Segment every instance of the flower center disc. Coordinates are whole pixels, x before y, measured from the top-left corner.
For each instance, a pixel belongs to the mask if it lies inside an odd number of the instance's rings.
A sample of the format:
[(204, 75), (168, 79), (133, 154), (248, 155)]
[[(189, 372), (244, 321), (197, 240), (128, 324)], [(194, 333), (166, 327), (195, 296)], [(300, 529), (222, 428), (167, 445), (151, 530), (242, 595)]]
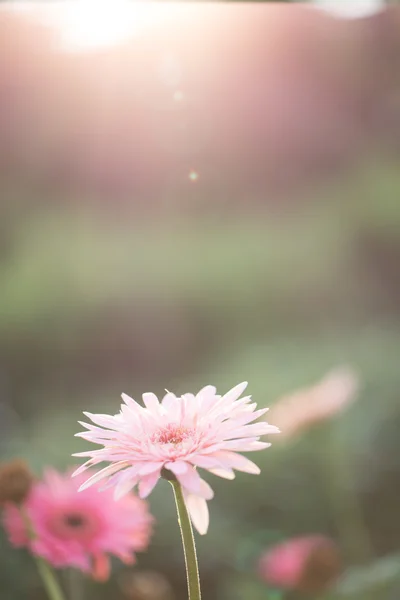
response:
[(65, 521), (66, 525), (72, 528), (80, 528), (84, 526), (85, 524), (85, 520), (82, 515), (76, 514), (70, 514), (65, 516)]
[(66, 506), (66, 509), (58, 512), (50, 517), (48, 524), (49, 530), (57, 537), (63, 539), (75, 539), (80, 540), (93, 538), (98, 532), (101, 525), (97, 516), (94, 514), (84, 510), (81, 512), (71, 507), (70, 512)]
[(191, 436), (193, 432), (189, 429), (185, 427), (175, 424), (168, 424), (165, 428), (161, 429), (154, 434), (152, 438), (153, 442), (161, 444), (171, 444), (176, 445), (184, 442), (187, 438)]

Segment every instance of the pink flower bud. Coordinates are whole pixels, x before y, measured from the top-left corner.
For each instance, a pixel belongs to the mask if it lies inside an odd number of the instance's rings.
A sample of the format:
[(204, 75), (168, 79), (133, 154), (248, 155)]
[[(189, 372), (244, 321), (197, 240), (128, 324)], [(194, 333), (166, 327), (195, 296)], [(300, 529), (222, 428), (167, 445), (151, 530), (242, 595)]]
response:
[(291, 539), (275, 546), (261, 556), (258, 566), (258, 572), (261, 579), (270, 585), (280, 588), (296, 590), (310, 594), (324, 592), (330, 587), (341, 571), (341, 564), (339, 552), (333, 541), (321, 535), (311, 535)]

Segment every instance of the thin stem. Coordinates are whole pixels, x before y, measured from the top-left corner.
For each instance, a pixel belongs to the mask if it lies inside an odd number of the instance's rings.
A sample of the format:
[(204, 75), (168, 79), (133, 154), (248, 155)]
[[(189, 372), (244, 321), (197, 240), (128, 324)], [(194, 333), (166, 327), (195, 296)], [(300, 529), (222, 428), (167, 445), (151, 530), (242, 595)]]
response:
[[(45, 560), (38, 556), (33, 555), (39, 574), (41, 577), (44, 587), (46, 590), (49, 600), (64, 600), (64, 595), (51, 567)], [(22, 507), (20, 508), (21, 516), (25, 524), (29, 538), (31, 539), (35, 539), (35, 533), (33, 529), (32, 524), (25, 510)]]
[(369, 532), (364, 520), (362, 509), (359, 502), (358, 495), (354, 487), (354, 478), (349, 461), (343, 450), (343, 444), (338, 437), (338, 432), (333, 424), (325, 439), (325, 446), (327, 446), (328, 460), (328, 465), (325, 465), (328, 487), (328, 493), (337, 527), (344, 549), (350, 560), (355, 563), (368, 563), (374, 559), (374, 551)]
[(196, 551), (192, 527), (191, 523), (185, 503), (181, 486), (178, 481), (170, 481), (174, 491), (178, 517), (181, 533), (185, 559), (187, 579), (188, 589), (188, 600), (201, 600), (201, 595), (199, 575)]
[(81, 573), (75, 569), (71, 568), (66, 571), (66, 582), (68, 593), (68, 597), (74, 600), (83, 600), (84, 596), (84, 584)]
[(64, 600), (64, 596), (62, 592), (58, 582), (52, 570), (46, 561), (39, 557), (35, 557), (35, 561), (37, 566), (38, 571), (42, 579), (44, 587), (50, 600)]

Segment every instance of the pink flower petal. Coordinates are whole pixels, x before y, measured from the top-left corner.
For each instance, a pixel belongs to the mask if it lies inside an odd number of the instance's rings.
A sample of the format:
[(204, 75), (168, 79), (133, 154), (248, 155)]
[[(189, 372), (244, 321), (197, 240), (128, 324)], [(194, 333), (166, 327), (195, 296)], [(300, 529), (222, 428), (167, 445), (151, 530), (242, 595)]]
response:
[(85, 457), (89, 456), (96, 457), (101, 457), (106, 455), (106, 451), (103, 449), (98, 449), (98, 450), (79, 452), (72, 454), (73, 457)]
[(199, 495), (206, 500), (211, 500), (214, 496), (214, 492), (211, 487), (205, 480), (201, 479), (200, 489), (200, 493)]
[(245, 457), (239, 454), (233, 452), (227, 451), (220, 451), (216, 453), (216, 454), (223, 464), (227, 466), (243, 472), (254, 474), (259, 474), (260, 470), (258, 466), (254, 463)]
[(120, 481), (116, 486), (114, 492), (114, 499), (117, 501), (130, 492), (134, 488), (138, 481), (138, 477), (126, 478)]
[(88, 417), (91, 421), (97, 425), (111, 429), (115, 427), (116, 422), (115, 417), (109, 415), (101, 414), (93, 414), (89, 412), (84, 411), (83, 414)]
[(195, 455), (190, 457), (190, 462), (196, 466), (207, 469), (217, 468), (221, 466), (221, 462), (217, 460), (214, 456), (199, 455)]
[(168, 419), (176, 419), (179, 417), (180, 409), (180, 403), (177, 397), (173, 393), (168, 392), (164, 397), (161, 403), (162, 411), (164, 415), (168, 415)]
[(254, 441), (246, 442), (246, 440), (232, 440), (234, 441), (229, 441), (224, 444), (224, 447), (228, 450), (243, 452), (257, 451), (260, 450), (265, 449), (271, 446), (271, 443), (262, 442), (258, 441)]
[(230, 439), (234, 437), (244, 437), (257, 436), (264, 435), (272, 433), (279, 433), (279, 429), (271, 426), (265, 422), (261, 422), (248, 425), (246, 425), (230, 432), (226, 439)]
[(213, 496), (213, 492), (209, 485), (202, 479), (196, 470), (192, 467), (188, 465), (188, 469), (183, 473), (175, 473), (178, 480), (187, 492), (195, 494), (210, 500)]
[(80, 486), (78, 491), (82, 491), (86, 489), (99, 481), (104, 478), (107, 477), (129, 465), (129, 463), (125, 461), (121, 461), (116, 463), (112, 463), (95, 474), (93, 475)]
[(179, 403), (177, 398), (174, 393), (168, 392), (167, 392), (162, 401), (162, 405), (168, 410), (175, 408)]
[(103, 461), (100, 460), (92, 459), (90, 459), (87, 461), (73, 472), (70, 477), (75, 477), (79, 475), (91, 467)]
[(142, 396), (144, 404), (145, 404), (146, 408), (156, 413), (158, 412), (160, 405), (157, 396), (153, 393), (144, 393)]
[[(97, 434), (102, 437), (105, 438), (110, 438), (115, 435), (115, 432), (110, 430), (104, 430), (103, 428), (83, 422), (84, 421), (79, 421), (77, 422), (90, 432)], [(74, 435), (77, 437), (83, 435), (78, 433)], [(82, 432), (85, 433), (89, 433), (87, 432)]]
[(212, 468), (214, 469), (209, 469), (210, 472), (215, 475), (225, 479), (231, 480), (235, 479), (235, 474), (233, 470), (229, 468)]
[(130, 480), (131, 482), (134, 478), (137, 481), (138, 472), (140, 468), (140, 464), (128, 468), (122, 471), (118, 471), (114, 474), (110, 476), (104, 484), (100, 488), (99, 486), (99, 491), (103, 491), (113, 487), (117, 486), (121, 483)]
[(160, 471), (153, 473), (148, 475), (142, 478), (139, 483), (139, 494), (140, 498), (146, 498), (151, 492), (157, 483), (160, 477)]
[(207, 503), (204, 499), (192, 494), (188, 494), (185, 498), (186, 506), (190, 516), (192, 522), (195, 528), (196, 528), (200, 535), (206, 534), (208, 529), (209, 523), (209, 513)]
[(123, 400), (126, 405), (131, 407), (135, 409), (135, 410), (139, 408), (140, 406), (135, 400), (128, 395), (124, 393), (122, 393), (121, 396)]
[(188, 465), (186, 462), (182, 461), (176, 461), (172, 462), (165, 463), (165, 467), (177, 475), (178, 473), (180, 474), (185, 473), (188, 469)]
[(252, 411), (254, 410), (244, 412), (244, 413), (237, 417), (233, 417), (235, 420), (236, 425), (239, 426), (245, 425), (255, 420), (267, 412), (268, 409), (260, 409), (262, 410)]
[(196, 398), (197, 404), (202, 407), (203, 410), (207, 410), (212, 407), (215, 403), (216, 399), (220, 400), (220, 396), (216, 396), (216, 387), (209, 385), (203, 388), (197, 393)]
[(193, 467), (188, 465), (188, 468), (183, 472), (179, 472), (175, 473), (179, 481), (184, 488), (188, 491), (196, 494), (200, 492), (201, 478), (197, 471)]
[(93, 562), (92, 575), (94, 579), (100, 582), (106, 581), (109, 577), (111, 568), (110, 567), (110, 561), (108, 557), (103, 553), (99, 553), (94, 556)]
[(248, 384), (248, 382), (242, 382), (234, 387), (223, 396), (222, 399), (225, 403), (232, 402), (238, 399), (246, 388)]
[(202, 399), (208, 397), (217, 395), (216, 394), (216, 387), (211, 385), (206, 385), (208, 386), (203, 387), (196, 395), (197, 398)]
[(161, 469), (163, 465), (163, 462), (157, 461), (159, 462), (147, 462), (143, 464), (138, 472), (141, 476), (143, 476), (148, 475), (157, 471), (160, 472)]

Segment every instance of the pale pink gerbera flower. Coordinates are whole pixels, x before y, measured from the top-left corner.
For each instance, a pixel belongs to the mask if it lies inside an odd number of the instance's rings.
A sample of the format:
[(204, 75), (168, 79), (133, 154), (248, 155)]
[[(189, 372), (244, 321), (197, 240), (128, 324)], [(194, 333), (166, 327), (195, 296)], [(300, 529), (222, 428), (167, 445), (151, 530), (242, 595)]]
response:
[(108, 485), (115, 485), (115, 497), (120, 498), (138, 483), (141, 498), (149, 495), (162, 474), (167, 478), (176, 477), (182, 486), (187, 508), (195, 526), (202, 535), (207, 532), (209, 519), (207, 503), (213, 496), (212, 488), (200, 477), (196, 467), (204, 468), (221, 477), (233, 479), (235, 475), (233, 469), (254, 474), (260, 473), (258, 466), (236, 452), (261, 450), (271, 445), (258, 440), (261, 435), (279, 432), (277, 428), (264, 422), (249, 424), (269, 409), (255, 410), (256, 404), (250, 402), (251, 396), (240, 397), (248, 383), (241, 383), (223, 396), (217, 395), (215, 387), (207, 386), (196, 395), (188, 393), (178, 397), (168, 391), (161, 403), (153, 393), (143, 393), (144, 408), (126, 394), (122, 394), (123, 402), (120, 413), (114, 416), (84, 413), (95, 425), (80, 423), (89, 430), (77, 435), (104, 447), (100, 449), (76, 454), (91, 458), (75, 472), (80, 473), (89, 467), (105, 461), (112, 463), (90, 478), (80, 489), (84, 489), (104, 478), (108, 478)]
[(32, 534), (29, 533), (19, 507), (9, 504), (5, 507), (3, 518), (5, 527), (11, 543), (17, 547), (28, 547), (31, 552), (40, 556), (57, 568), (70, 566), (92, 574), (97, 580), (104, 580), (108, 578), (110, 567), (108, 554), (113, 554), (126, 563), (132, 564), (135, 559), (135, 552), (146, 549), (151, 534), (152, 518), (148, 511), (147, 503), (132, 494), (126, 496), (116, 504), (111, 491), (99, 494), (95, 487), (78, 494), (78, 486), (83, 483), (82, 477), (72, 480), (70, 471), (64, 475), (50, 469), (45, 472), (43, 481), (34, 484), (29, 495), (21, 507), (30, 523)]

